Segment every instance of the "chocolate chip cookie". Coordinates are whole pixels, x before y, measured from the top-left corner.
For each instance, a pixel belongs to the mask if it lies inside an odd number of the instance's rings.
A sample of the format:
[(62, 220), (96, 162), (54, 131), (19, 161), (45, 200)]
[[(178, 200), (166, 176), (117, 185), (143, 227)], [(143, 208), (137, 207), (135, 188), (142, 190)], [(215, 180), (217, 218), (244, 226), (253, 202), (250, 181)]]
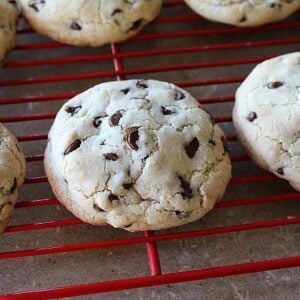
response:
[(277, 57), (266, 61), (257, 66), (243, 83), (236, 93), (236, 100), (233, 115), (233, 120), (240, 140), (252, 159), (261, 167), (288, 181), (296, 189), (300, 191), (300, 179), (299, 175), (300, 161), (300, 52), (297, 52)]
[(108, 223), (117, 228), (123, 228), (129, 231), (152, 230), (173, 227), (197, 220), (211, 210), (217, 200), (222, 197), (231, 175), (231, 165), (228, 152), (228, 144), (222, 131), (212, 118), (189, 93), (172, 84), (151, 80), (130, 80), (100, 84), (77, 96), (65, 104), (58, 113), (50, 132), (44, 161), (46, 173), (55, 195), (72, 213), (85, 222), (97, 225)]
[(11, 215), (18, 196), (18, 190), (23, 183), (25, 174), (25, 160), (20, 148), (16, 139), (11, 132), (0, 123), (0, 232), (4, 231), (7, 224)]
[(16, 41), (16, 25), (18, 17), (18, 13), (13, 1), (5, 0), (0, 0), (0, 66), (3, 61), (4, 58), (8, 51), (12, 49), (15, 45)]
[(300, 0), (184, 0), (195, 12), (210, 20), (243, 27), (252, 26), (257, 26), (273, 22), (279, 21), (286, 18), (300, 8)]
[(162, 0), (89, 0), (19, 0), (23, 9), (23, 13), (27, 20), (36, 31), (51, 37), (53, 39), (68, 44), (80, 46), (100, 46), (104, 44), (126, 40), (139, 32), (144, 26), (155, 18), (160, 11), (162, 4)]

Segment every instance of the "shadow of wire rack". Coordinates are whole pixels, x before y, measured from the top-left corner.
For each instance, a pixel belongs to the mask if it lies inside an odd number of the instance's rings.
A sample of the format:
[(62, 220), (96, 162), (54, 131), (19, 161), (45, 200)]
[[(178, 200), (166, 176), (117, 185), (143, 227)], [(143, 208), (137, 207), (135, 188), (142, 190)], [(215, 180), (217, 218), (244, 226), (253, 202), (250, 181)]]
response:
[[(33, 299), (66, 297), (113, 292), (101, 295), (102, 299), (129, 297), (133, 299), (160, 299), (159, 297), (194, 299), (218, 299), (234, 299), (239, 297), (261, 299), (296, 299), (299, 295), (300, 264), (300, 194), (291, 189), (287, 183), (257, 168), (244, 153), (237, 141), (231, 121), (231, 112), (236, 88), (255, 65), (266, 58), (289, 52), (300, 50), (300, 13), (280, 23), (256, 28), (241, 29), (205, 21), (191, 12), (182, 1), (166, 0), (161, 15), (139, 35), (120, 45), (111, 45), (95, 49), (71, 47), (54, 42), (35, 33), (23, 22), (18, 35), (18, 46), (10, 55), (0, 73), (0, 120), (16, 133), (26, 154), (27, 163), (27, 178), (10, 225), (2, 236), (0, 246), (0, 294), (8, 299)], [(57, 111), (64, 101), (99, 82), (130, 78), (152, 78), (173, 82), (190, 91), (214, 116), (226, 133), (232, 147), (233, 178), (222, 202), (218, 203), (216, 209), (201, 220), (178, 228), (158, 232), (130, 233), (108, 227), (95, 227), (83, 224), (66, 211), (52, 195), (43, 170), (42, 161), (48, 131)], [(163, 286), (159, 285), (188, 282), (192, 283)]]

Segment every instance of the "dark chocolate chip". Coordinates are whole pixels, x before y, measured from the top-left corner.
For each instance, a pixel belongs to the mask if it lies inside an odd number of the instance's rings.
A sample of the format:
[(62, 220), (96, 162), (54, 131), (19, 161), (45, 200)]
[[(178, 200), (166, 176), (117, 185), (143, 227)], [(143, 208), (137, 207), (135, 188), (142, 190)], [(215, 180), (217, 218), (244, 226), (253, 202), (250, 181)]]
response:
[(115, 161), (119, 159), (117, 158), (119, 158), (117, 154), (113, 153), (106, 153), (102, 155), (104, 156), (106, 160), (110, 160)]
[(217, 143), (213, 140), (211, 138), (208, 142), (212, 145), (215, 146), (216, 144)]
[(81, 140), (78, 139), (76, 140), (71, 144), (68, 146), (64, 153), (64, 155), (67, 155), (72, 152), (79, 148), (81, 144)]
[(181, 100), (185, 98), (185, 95), (179, 90), (175, 90), (175, 97), (174, 97), (176, 101), (179, 100)]
[(270, 6), (270, 8), (279, 9), (283, 8), (281, 7), (283, 6), (279, 3), (272, 3), (268, 6)]
[(14, 179), (13, 184), (10, 190), (10, 192), (11, 194), (15, 192), (17, 188), (17, 180), (15, 176)]
[(131, 31), (137, 30), (142, 24), (143, 20), (144, 19), (139, 19), (133, 22), (128, 30), (128, 32)]
[(126, 89), (122, 89), (121, 92), (125, 94), (125, 95), (129, 93), (130, 89), (131, 88), (124, 88)]
[(79, 112), (82, 107), (83, 106), (70, 107), (72, 106), (68, 107), (65, 109), (66, 112), (71, 114), (71, 116), (73, 116)]
[(230, 153), (230, 147), (228, 142), (225, 136), (222, 136), (221, 139), (223, 146), (225, 152)]
[(189, 158), (193, 158), (199, 147), (199, 142), (197, 138), (193, 138), (192, 141), (185, 146), (185, 150)]
[(124, 183), (123, 186), (124, 189), (128, 190), (132, 187), (132, 183)]
[(104, 117), (100, 116), (98, 116), (94, 118), (93, 123), (93, 124), (95, 128), (99, 128), (102, 123), (102, 118)]
[(119, 197), (118, 196), (114, 194), (110, 194), (108, 198), (110, 201), (119, 200)]
[(118, 126), (119, 124), (120, 119), (122, 118), (124, 110), (119, 110), (117, 111), (110, 117), (109, 122), (111, 126)]
[(267, 87), (270, 89), (276, 89), (284, 85), (284, 83), (279, 81), (274, 81), (276, 82), (271, 82), (267, 84)]
[(245, 14), (239, 21), (239, 23), (242, 23), (247, 21), (247, 17)]
[(82, 26), (79, 21), (72, 21), (72, 23), (70, 25), (70, 29), (77, 31), (78, 31), (82, 30)]
[(100, 144), (101, 146), (106, 145), (106, 141), (104, 139)]
[(170, 110), (168, 109), (167, 109), (163, 106), (162, 105), (161, 110), (162, 114), (165, 115), (169, 115), (174, 113)]
[(284, 175), (284, 171), (283, 168), (278, 168), (277, 171), (277, 173), (283, 176)]
[(136, 84), (137, 87), (140, 88), (145, 89), (149, 87), (147, 86), (149, 85), (145, 84), (144, 80), (138, 80)]
[(104, 212), (106, 211), (101, 208), (95, 203), (94, 202), (93, 207), (94, 209), (100, 211), (100, 212)]
[(130, 148), (134, 150), (138, 150), (139, 146), (138, 148), (137, 142), (139, 139), (139, 127), (130, 127), (132, 128), (127, 128), (125, 131), (125, 139)]
[(116, 9), (112, 12), (111, 16), (113, 16), (117, 14), (122, 13), (122, 10), (117, 8), (118, 9)]
[(32, 0), (28, 2), (28, 6), (34, 10), (34, 11), (39, 12), (43, 5), (44, 6), (46, 2), (45, 0)]
[(253, 122), (256, 118), (257, 120), (257, 114), (254, 112), (250, 112), (247, 117), (247, 119), (249, 122)]
[(177, 210), (175, 210), (176, 217), (177, 216), (180, 218), (188, 217), (189, 213), (183, 211)]
[(8, 0), (9, 3), (17, 8), (18, 8), (18, 6), (16, 0)]
[(186, 181), (180, 176), (178, 177), (180, 181), (180, 185), (183, 190), (183, 191), (184, 192), (180, 193), (184, 199), (191, 199), (193, 196), (193, 192), (191, 188), (189, 183)]
[(145, 162), (149, 157), (149, 155), (146, 155), (146, 156), (142, 158), (142, 162), (145, 163)]

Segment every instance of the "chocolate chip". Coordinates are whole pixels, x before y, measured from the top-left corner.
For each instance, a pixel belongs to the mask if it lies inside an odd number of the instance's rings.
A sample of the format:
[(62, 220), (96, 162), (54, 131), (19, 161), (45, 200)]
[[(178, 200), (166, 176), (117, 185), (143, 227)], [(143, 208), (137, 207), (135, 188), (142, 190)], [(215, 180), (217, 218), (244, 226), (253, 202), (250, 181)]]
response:
[(121, 92), (125, 94), (125, 95), (128, 94), (129, 90), (130, 92), (130, 88), (124, 88), (126, 89), (122, 89)]
[(106, 140), (103, 140), (100, 144), (101, 146), (106, 145)]
[(123, 115), (124, 111), (125, 110), (119, 110), (117, 111), (110, 117), (109, 122), (111, 126), (118, 126), (119, 124), (119, 122)]
[(213, 140), (211, 138), (208, 142), (212, 145), (215, 146), (216, 144), (217, 143)]
[(73, 116), (79, 112), (82, 107), (83, 106), (70, 107), (72, 106), (68, 107), (65, 109), (66, 112), (71, 114), (71, 116)]
[(72, 152), (79, 148), (81, 144), (81, 140), (78, 139), (76, 140), (71, 144), (68, 146), (64, 153), (64, 155), (67, 155)]
[(34, 10), (34, 11), (39, 12), (43, 5), (44, 6), (46, 2), (45, 0), (32, 0), (28, 2), (28, 6)]
[(185, 146), (185, 150), (189, 158), (193, 158), (199, 147), (199, 142), (197, 138), (193, 138), (192, 141)]
[(117, 8), (118, 9), (116, 9), (112, 12), (111, 16), (113, 16), (117, 14), (122, 13), (122, 10)]
[(95, 128), (99, 128), (102, 123), (102, 118), (104, 117), (101, 116), (97, 116), (99, 117), (95, 117), (93, 121), (93, 124)]
[(9, 3), (17, 8), (18, 6), (16, 2), (16, 0), (8, 0)]
[(267, 84), (267, 87), (270, 89), (276, 89), (284, 85), (284, 83), (279, 81), (274, 81), (276, 82), (271, 82)]
[(271, 8), (281, 9), (282, 7), (283, 6), (279, 3), (272, 3), (269, 5), (270, 7)]
[(223, 146), (225, 152), (230, 153), (230, 147), (228, 142), (225, 136), (222, 136), (221, 139)]
[(183, 190), (183, 191), (184, 192), (180, 193), (184, 199), (191, 199), (193, 196), (193, 192), (191, 188), (189, 183), (186, 181), (180, 176), (178, 177), (180, 181), (180, 185)]
[(177, 216), (180, 218), (188, 217), (189, 215), (189, 213), (187, 212), (182, 211), (178, 210), (175, 210), (176, 217)]
[(174, 113), (172, 111), (167, 109), (163, 106), (162, 105), (161, 110), (162, 114), (165, 115), (169, 115)]
[(124, 189), (128, 190), (132, 187), (132, 183), (124, 183), (123, 186)]
[(119, 158), (117, 154), (113, 153), (106, 153), (102, 155), (104, 156), (106, 160), (110, 160), (115, 161), (119, 159), (117, 158)]
[(118, 196), (114, 194), (110, 194), (108, 198), (110, 201), (119, 200), (119, 197)]
[(139, 19), (135, 21), (134, 21), (128, 30), (129, 31), (127, 32), (136, 30), (142, 25), (143, 19)]
[(278, 168), (277, 171), (277, 173), (283, 176), (284, 175), (284, 171), (283, 168)]
[(142, 162), (145, 163), (145, 162), (149, 157), (149, 155), (146, 155), (146, 156), (142, 158)]
[(247, 21), (247, 17), (245, 14), (239, 21), (239, 23), (242, 23)]
[(17, 188), (17, 180), (15, 176), (14, 179), (13, 184), (10, 190), (11, 195), (13, 193), (14, 193)]
[(134, 150), (138, 150), (139, 146), (138, 148), (137, 142), (139, 139), (139, 127), (130, 127), (132, 128), (127, 128), (125, 131), (125, 139), (130, 148)]
[(94, 202), (93, 207), (94, 209), (100, 211), (100, 212), (104, 212), (106, 211), (101, 208), (95, 203)]
[(138, 80), (136, 84), (137, 87), (140, 88), (144, 89), (148, 88), (148, 85), (146, 84), (145, 83), (143, 80)]
[(185, 98), (185, 95), (179, 90), (175, 90), (175, 100), (178, 101), (176, 100), (181, 100)]
[(257, 120), (257, 114), (254, 112), (250, 112), (247, 117), (246, 119), (250, 122), (253, 122), (256, 118)]
[(72, 21), (72, 23), (70, 25), (70, 29), (77, 31), (83, 30), (82, 29), (82, 25), (78, 22), (80, 21)]

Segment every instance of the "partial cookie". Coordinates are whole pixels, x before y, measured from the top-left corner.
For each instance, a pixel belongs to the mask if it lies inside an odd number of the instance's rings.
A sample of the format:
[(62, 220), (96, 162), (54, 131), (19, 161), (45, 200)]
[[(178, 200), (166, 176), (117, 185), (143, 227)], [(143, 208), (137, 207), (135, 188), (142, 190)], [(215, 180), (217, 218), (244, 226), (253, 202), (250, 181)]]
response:
[(68, 44), (80, 46), (100, 46), (104, 44), (123, 41), (138, 33), (145, 25), (153, 20), (159, 14), (162, 4), (162, 0), (101, 0), (35, 0), (19, 0), (23, 9), (23, 13), (27, 20), (36, 31), (51, 37), (53, 39)]
[(222, 197), (231, 175), (231, 165), (228, 153), (228, 146), (224, 134), (218, 125), (214, 124), (212, 118), (190, 94), (172, 84), (150, 80), (129, 80), (101, 84), (77, 96), (65, 104), (59, 112), (49, 133), (49, 140), (45, 155), (45, 169), (50, 183), (56, 196), (72, 213), (85, 222), (97, 225), (108, 223), (115, 227), (133, 231), (162, 229), (180, 225), (199, 219), (213, 208), (216, 201)]
[(240, 140), (250, 156), (258, 165), (280, 177), (286, 179), (296, 189), (300, 191), (300, 176), (299, 172), (300, 164), (300, 58), (300, 52), (297, 52), (277, 57), (266, 61), (258, 65), (252, 72), (237, 91), (236, 96), (236, 100), (233, 113), (233, 120)]
[(239, 27), (256, 26), (278, 21), (285, 19), (300, 8), (300, 0), (221, 0), (184, 0), (195, 12), (210, 20), (224, 23), (239, 26)]
[(20, 148), (16, 139), (11, 132), (0, 123), (0, 233), (4, 231), (11, 215), (18, 196), (18, 190), (24, 182), (25, 172), (25, 160)]
[(18, 17), (18, 13), (16, 8), (12, 1), (6, 0), (0, 0), (0, 65), (8, 51), (12, 49), (15, 45), (16, 41), (16, 26)]

